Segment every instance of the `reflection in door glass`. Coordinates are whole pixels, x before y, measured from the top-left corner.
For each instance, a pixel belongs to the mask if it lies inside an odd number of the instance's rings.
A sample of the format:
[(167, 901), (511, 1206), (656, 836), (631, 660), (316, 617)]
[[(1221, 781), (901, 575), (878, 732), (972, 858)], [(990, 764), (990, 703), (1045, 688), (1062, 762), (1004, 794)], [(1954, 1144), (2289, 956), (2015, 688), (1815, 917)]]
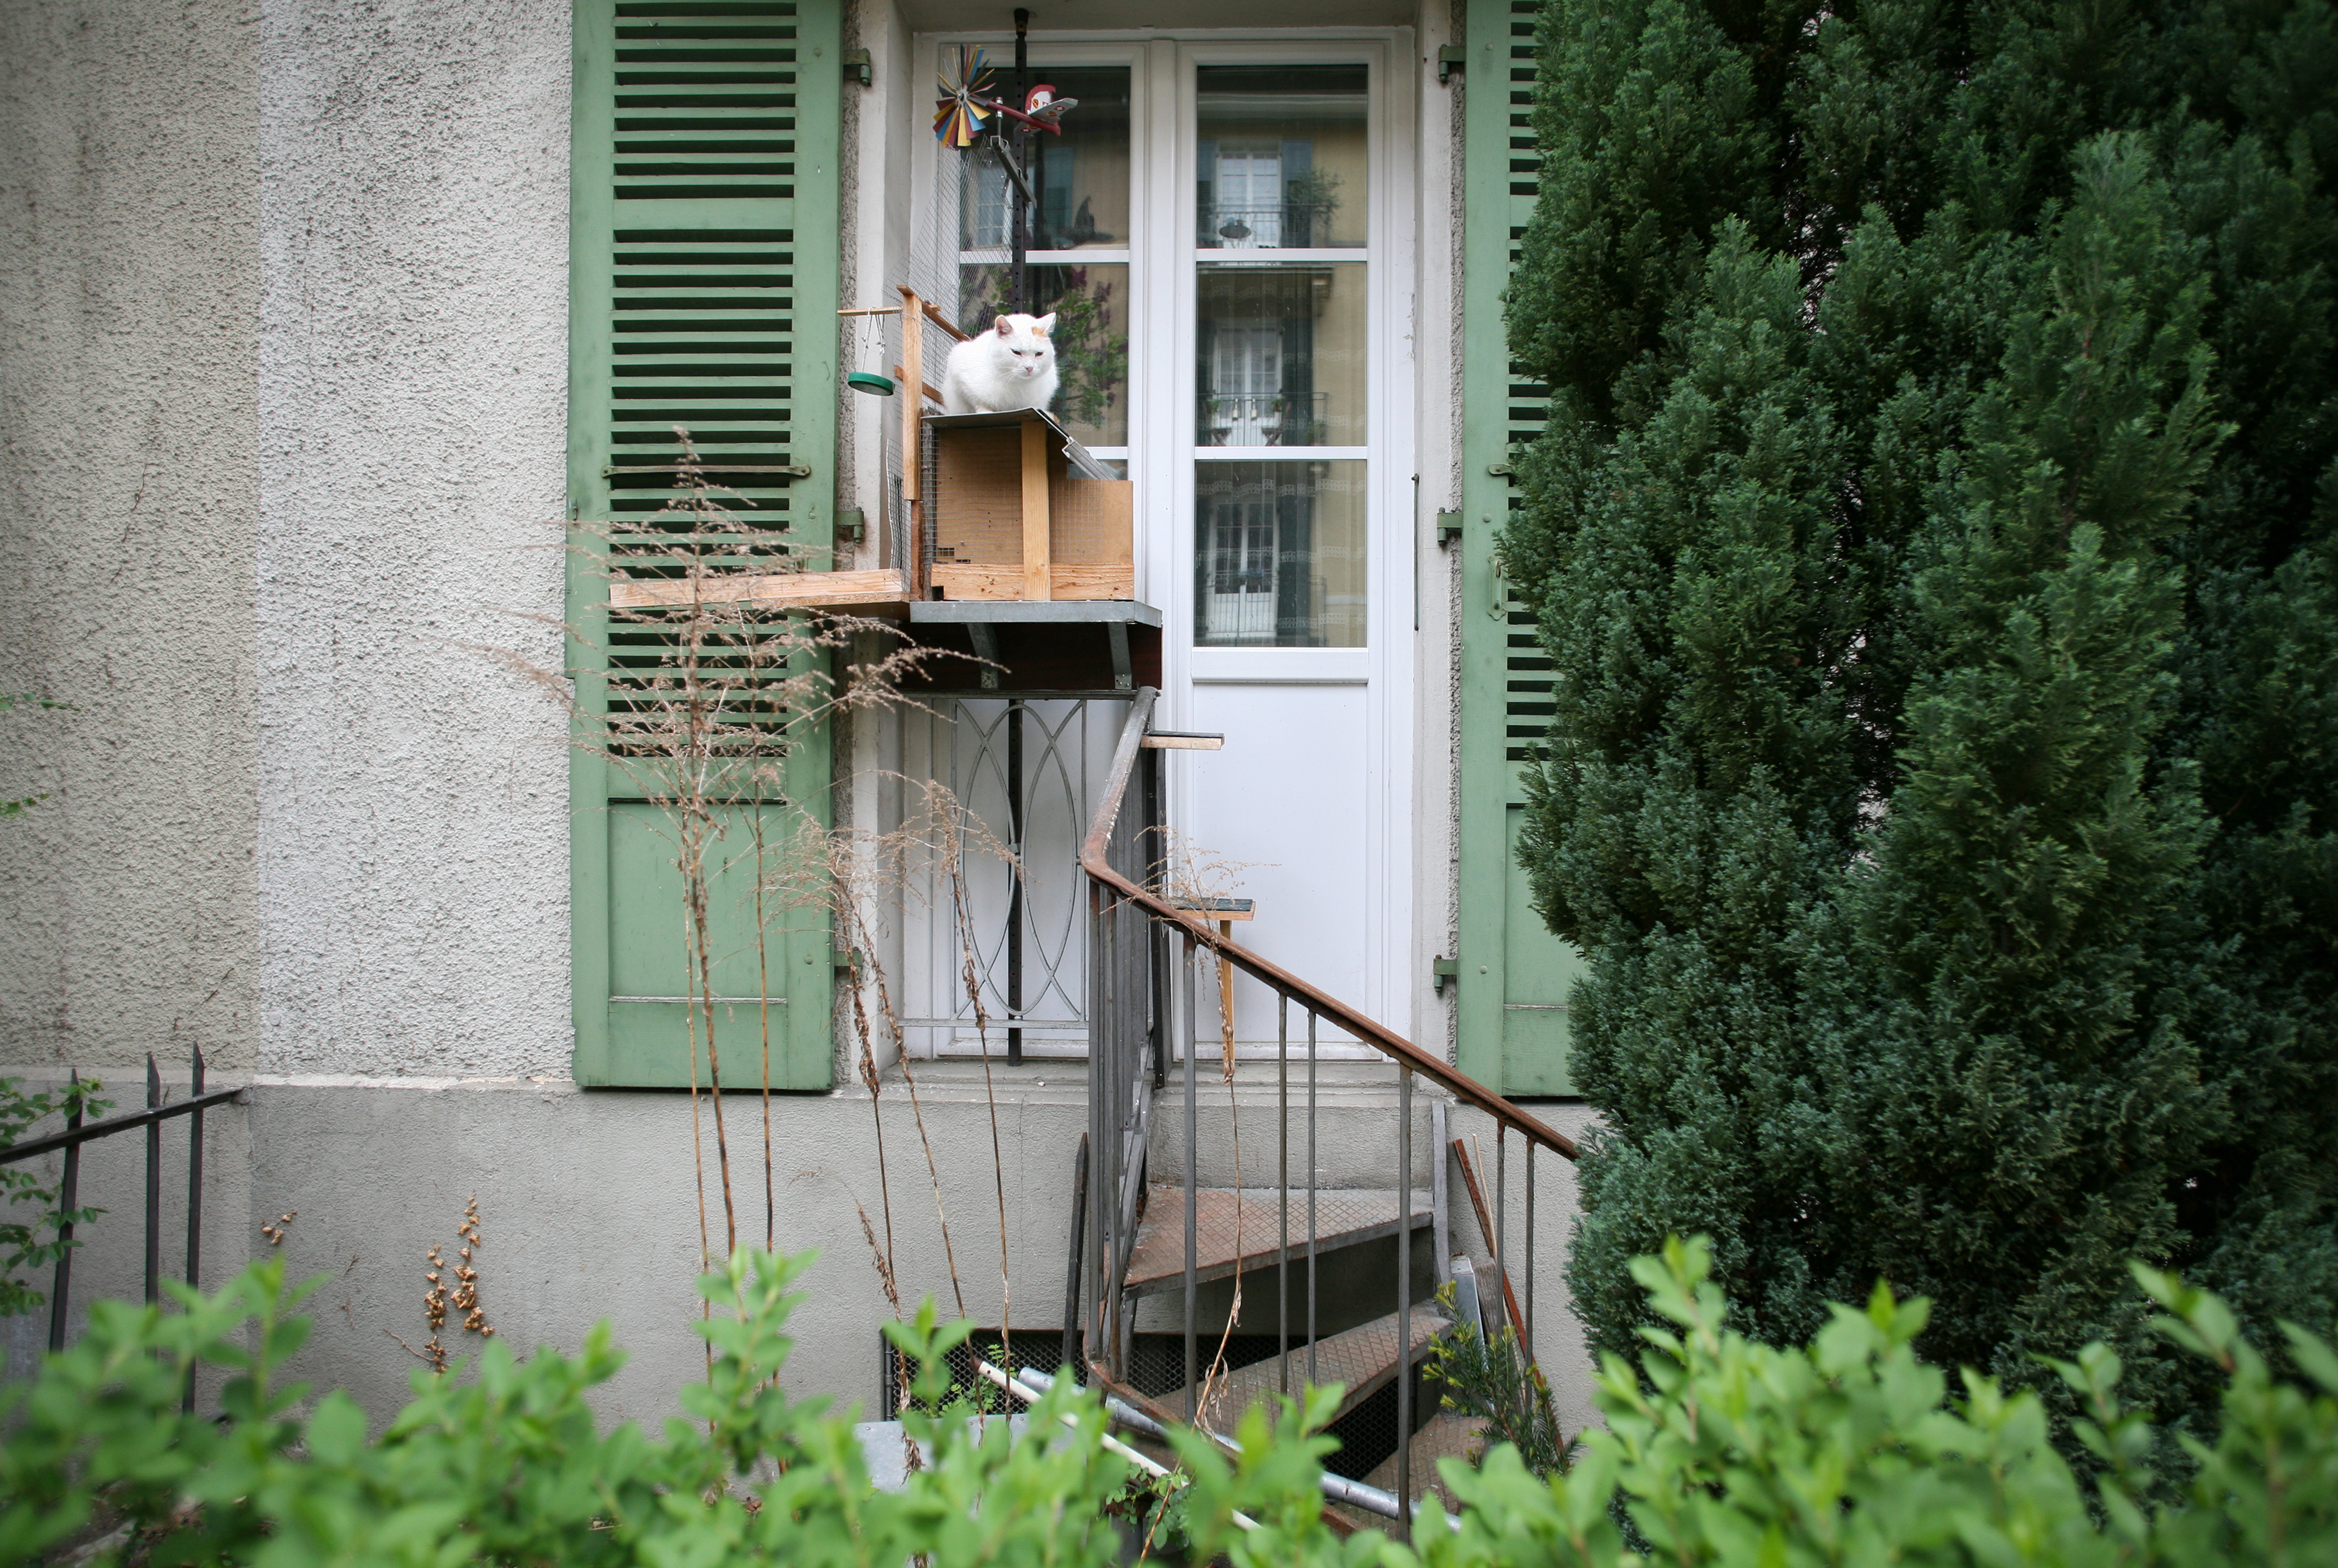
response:
[(1197, 445), (1211, 446), (1361, 446), (1365, 444), (1365, 264), (1361, 262), (1210, 261), (1200, 267), (1197, 291)]
[(1359, 460), (1264, 462), (1205, 461), (1195, 464), (1196, 518), (1195, 642), (1204, 646), (1353, 647), (1366, 644), (1366, 464)]
[(1206, 66), (1197, 69), (1197, 244), (1204, 249), (1254, 250), (1361, 247), (1366, 228), (1368, 78), (1366, 66)]
[[(1027, 138), (1028, 176), (1038, 202), (1028, 248), (1033, 250), (1125, 248), (1128, 243), (1130, 195), (1130, 70), (1125, 67), (1034, 67), (1029, 68), (1032, 83), (1054, 86), (1057, 98), (1076, 98), (1078, 104), (1063, 117), (1060, 135), (1036, 132)], [(1005, 251), (1012, 241), (1007, 176), (986, 143), (961, 157), (960, 247), (964, 250)], [(996, 71), (991, 83), (997, 96), (1016, 103), (1013, 71), (1009, 68)]]

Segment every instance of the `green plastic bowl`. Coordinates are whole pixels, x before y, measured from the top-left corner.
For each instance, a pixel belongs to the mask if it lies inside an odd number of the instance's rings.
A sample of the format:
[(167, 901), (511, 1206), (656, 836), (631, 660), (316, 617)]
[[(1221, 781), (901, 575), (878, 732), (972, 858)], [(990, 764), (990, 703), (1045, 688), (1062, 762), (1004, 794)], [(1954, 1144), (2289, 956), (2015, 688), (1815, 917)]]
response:
[(879, 396), (891, 397), (897, 392), (896, 384), (891, 378), (873, 372), (851, 371), (846, 377), (847, 385), (855, 390)]

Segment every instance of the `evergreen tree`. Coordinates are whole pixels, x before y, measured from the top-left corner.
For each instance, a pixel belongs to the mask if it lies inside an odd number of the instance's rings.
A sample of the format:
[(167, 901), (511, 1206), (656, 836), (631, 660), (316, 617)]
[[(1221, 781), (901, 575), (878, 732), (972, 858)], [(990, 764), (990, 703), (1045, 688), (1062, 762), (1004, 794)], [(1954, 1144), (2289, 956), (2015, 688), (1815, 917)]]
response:
[(1542, 24), (1543, 191), (1509, 303), (1512, 353), (1552, 386), (1550, 426), (1520, 464), (1528, 505), (1503, 544), (1555, 660), (1557, 707), (1522, 848), (1545, 916), (1590, 960), (1575, 999), (1576, 1079), (1601, 1112), (1570, 1268), (1578, 1308), (1601, 1347), (1627, 1351), (1643, 1310), (1625, 1264), (1672, 1231), (1703, 1230), (1753, 1332), (1795, 1343), (1880, 1273), (1939, 1300), (1925, 1350), (2039, 1384), (2034, 1356), (2111, 1338), (2153, 1397), (2197, 1398), (2143, 1335), (2124, 1259), (2184, 1266), (2254, 1317), (2326, 1322), (2338, 1301), (2338, 32), (2328, 0), (2182, 6), (1881, 0), (1822, 6), (1666, 0), (1552, 0)]

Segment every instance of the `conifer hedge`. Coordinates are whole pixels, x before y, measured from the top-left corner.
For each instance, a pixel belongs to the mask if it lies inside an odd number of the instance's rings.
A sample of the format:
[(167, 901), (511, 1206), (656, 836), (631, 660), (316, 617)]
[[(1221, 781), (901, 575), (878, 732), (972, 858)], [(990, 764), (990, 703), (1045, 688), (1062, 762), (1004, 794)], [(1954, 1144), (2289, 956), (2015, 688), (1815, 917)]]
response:
[(2127, 1357), (2132, 1392), (2172, 1415), (2208, 1391), (2146, 1333), (2126, 1259), (2174, 1266), (2225, 1296), (2264, 1342), (2276, 1318), (2327, 1324), (2338, 1298), (2338, 29), (2329, 0), (1551, 0), (1540, 25), (1541, 195), (1508, 301), (1513, 357), (1553, 389), (1548, 428), (1518, 465), (1525, 498), (1503, 547), (1559, 672), (1522, 852), (1547, 922), (1588, 957), (1574, 1008), (1574, 1074), (1606, 1126), (1586, 1160), (1569, 1278), (1596, 1344), (1627, 1353), (1647, 1310), (1627, 1265), (1674, 1232), (1705, 1231), (1743, 1325), (1771, 1344), (1802, 1343), (1878, 1276), (1935, 1302), (1920, 1351), (2048, 1393), (2058, 1384), (2039, 1360), (2101, 1338)]

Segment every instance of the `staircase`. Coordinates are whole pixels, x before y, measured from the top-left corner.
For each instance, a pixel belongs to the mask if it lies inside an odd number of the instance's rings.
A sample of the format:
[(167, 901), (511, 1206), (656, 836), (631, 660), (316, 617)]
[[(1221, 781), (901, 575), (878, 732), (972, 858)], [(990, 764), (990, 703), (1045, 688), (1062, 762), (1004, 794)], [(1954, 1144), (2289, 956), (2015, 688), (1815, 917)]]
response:
[[(1532, 1156), (1537, 1146), (1573, 1161), (1575, 1144), (1518, 1107), (1300, 979), (1233, 944), (1207, 916), (1163, 896), (1151, 870), (1165, 822), (1160, 750), (1196, 739), (1151, 733), (1154, 691), (1138, 691), (1080, 857), (1089, 890), (1089, 1201), (1073, 1245), (1087, 1377), (1155, 1421), (1184, 1423), (1226, 1441), (1250, 1408), (1321, 1384), (1342, 1387), (1328, 1428), (1343, 1442), (1325, 1494), (1405, 1534), (1439, 1458), (1467, 1453), (1476, 1431), (1420, 1387), (1420, 1364), (1452, 1323), (1431, 1298), (1449, 1264), (1447, 1114), (1466, 1104), (1524, 1142), (1528, 1161), (1526, 1307), (1522, 1316), (1508, 1289), (1489, 1289), (1485, 1328), (1508, 1318), (1532, 1344)], [(1221, 1078), (1215, 992), (1197, 1006), (1197, 962), (1206, 948), (1225, 975), (1265, 985), (1282, 1000), (1282, 1042), (1277, 1059)], [(1314, 1041), (1324, 1025), (1376, 1051), (1380, 1063), (1320, 1062)], [(1474, 1176), (1466, 1185), (1481, 1230), (1495, 1241), (1505, 1225), (1486, 1216)]]

